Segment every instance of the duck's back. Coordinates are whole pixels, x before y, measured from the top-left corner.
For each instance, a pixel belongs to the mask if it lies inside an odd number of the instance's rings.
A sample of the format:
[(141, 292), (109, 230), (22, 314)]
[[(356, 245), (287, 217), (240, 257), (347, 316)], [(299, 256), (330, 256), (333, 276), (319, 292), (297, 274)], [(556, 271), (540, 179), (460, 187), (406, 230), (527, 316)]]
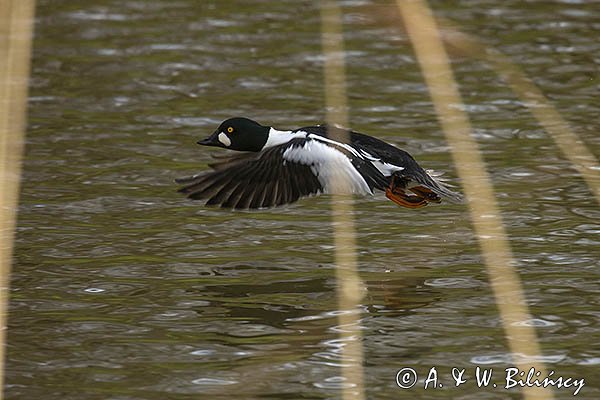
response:
[[(378, 158), (383, 162), (404, 167), (408, 172), (417, 171), (422, 171), (422, 169), (408, 152), (398, 148), (381, 140), (371, 136), (350, 130), (350, 144), (357, 149), (365, 151), (371, 155)], [(297, 130), (329, 138), (327, 125), (322, 125), (312, 126), (301, 128)]]

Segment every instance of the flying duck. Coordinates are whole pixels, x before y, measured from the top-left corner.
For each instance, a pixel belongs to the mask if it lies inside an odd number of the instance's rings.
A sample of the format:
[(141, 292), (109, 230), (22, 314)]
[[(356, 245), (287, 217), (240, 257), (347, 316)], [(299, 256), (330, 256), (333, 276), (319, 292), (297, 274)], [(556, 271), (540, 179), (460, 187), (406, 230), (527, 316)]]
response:
[[(245, 152), (210, 164), (211, 171), (175, 180), (183, 186), (178, 191), (195, 200), (208, 199), (205, 205), (219, 205), (224, 208), (243, 209), (257, 209), (292, 203), (303, 197), (325, 193), (373, 195), (376, 190), (385, 192), (387, 198), (401, 206), (409, 208), (419, 208), (431, 203), (440, 203), (443, 199), (453, 202), (460, 202), (463, 196), (452, 191), (437, 179), (435, 174), (420, 167), (410, 154), (378, 139), (358, 132), (349, 131), (349, 144), (331, 139), (332, 129), (342, 129), (321, 125), (311, 126), (289, 131), (281, 131), (246, 118), (237, 117), (226, 120), (207, 138), (197, 142), (201, 145), (218, 147)], [(341, 180), (345, 185), (335, 184)]]

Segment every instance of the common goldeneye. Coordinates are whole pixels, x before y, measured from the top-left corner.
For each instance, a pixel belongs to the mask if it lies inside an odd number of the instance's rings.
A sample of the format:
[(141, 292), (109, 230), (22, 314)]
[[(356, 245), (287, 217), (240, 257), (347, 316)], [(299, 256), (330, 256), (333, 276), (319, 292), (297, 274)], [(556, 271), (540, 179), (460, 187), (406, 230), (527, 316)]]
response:
[[(439, 203), (444, 199), (454, 202), (460, 202), (463, 196), (450, 190), (442, 183), (420, 167), (410, 154), (378, 139), (350, 130), (350, 143), (337, 142), (328, 137), (329, 128), (325, 125), (311, 126), (289, 131), (281, 131), (246, 118), (237, 117), (225, 120), (210, 137), (200, 140), (198, 144), (246, 152), (211, 164), (212, 171), (175, 180), (184, 185), (179, 191), (192, 199), (208, 199), (206, 205), (219, 205), (224, 208), (253, 209), (277, 206), (294, 202), (303, 197), (322, 193), (345, 192), (344, 194), (371, 195), (377, 190), (384, 191), (387, 198), (402, 207), (419, 208), (431, 202)], [(332, 186), (336, 178), (341, 178), (347, 183), (341, 190), (339, 186)]]

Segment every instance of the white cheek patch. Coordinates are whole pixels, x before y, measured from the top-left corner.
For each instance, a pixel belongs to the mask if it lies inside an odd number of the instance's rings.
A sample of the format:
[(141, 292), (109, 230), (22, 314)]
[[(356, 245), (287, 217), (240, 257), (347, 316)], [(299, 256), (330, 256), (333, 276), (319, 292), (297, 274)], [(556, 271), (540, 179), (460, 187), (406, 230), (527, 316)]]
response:
[(218, 138), (219, 142), (221, 142), (224, 146), (228, 147), (231, 145), (231, 141), (230, 139), (225, 133), (221, 132), (220, 134), (219, 132)]

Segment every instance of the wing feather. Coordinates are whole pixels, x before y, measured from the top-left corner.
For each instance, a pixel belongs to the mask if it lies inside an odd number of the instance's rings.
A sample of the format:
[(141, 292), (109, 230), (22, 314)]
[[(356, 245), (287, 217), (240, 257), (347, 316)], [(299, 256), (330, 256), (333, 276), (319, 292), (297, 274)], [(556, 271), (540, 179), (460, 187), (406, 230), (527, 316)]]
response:
[(207, 199), (206, 205), (219, 205), (225, 208), (252, 209), (275, 206), (292, 203), (303, 197), (323, 192), (322, 186), (310, 166), (305, 163), (286, 160), (282, 156), (286, 149), (303, 144), (308, 139), (302, 138), (295, 138), (288, 142), (268, 149), (259, 153), (246, 153), (225, 159), (219, 158), (215, 163), (211, 164), (212, 171), (186, 178), (177, 179), (176, 181), (185, 185), (178, 190), (192, 199)]

